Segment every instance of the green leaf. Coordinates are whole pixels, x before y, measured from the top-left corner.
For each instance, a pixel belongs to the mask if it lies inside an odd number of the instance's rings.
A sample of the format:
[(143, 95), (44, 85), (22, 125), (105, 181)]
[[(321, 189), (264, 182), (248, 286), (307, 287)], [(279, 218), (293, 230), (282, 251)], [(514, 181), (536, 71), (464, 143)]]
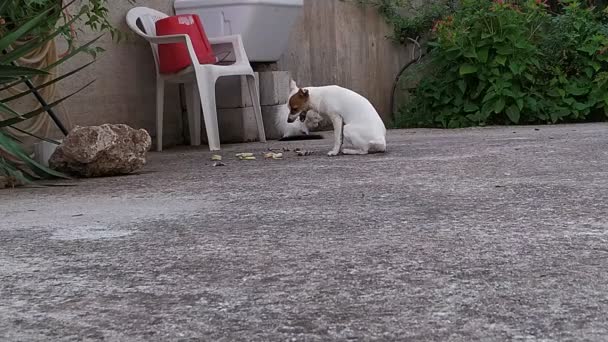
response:
[(31, 159), (25, 151), (18, 144), (8, 137), (0, 132), (0, 146), (4, 149), (10, 154), (16, 157), (27, 164), (27, 166), (39, 176), (50, 175), (60, 178), (64, 178), (68, 179), (68, 177), (63, 174), (46, 167)]
[(527, 97), (525, 100), (527, 104), (527, 105), (531, 110), (536, 111), (537, 111), (538, 107), (538, 102), (532, 97)]
[(39, 14), (31, 20), (27, 22), (13, 31), (3, 36), (0, 40), (0, 51), (6, 50), (14, 43), (19, 39), (35, 28), (39, 24), (46, 19), (51, 9), (51, 7)]
[(513, 52), (511, 48), (507, 46), (501, 46), (496, 49), (497, 54), (500, 55), (505, 56), (509, 56), (513, 54)]
[(501, 55), (497, 55), (494, 60), (497, 64), (502, 65), (504, 66), (506, 62), (507, 58), (505, 56)]
[(478, 68), (476, 66), (469, 64), (464, 64), (460, 66), (460, 68), (459, 72), (461, 76), (474, 73), (477, 72)]
[(477, 58), (477, 54), (473, 48), (470, 49), (465, 51), (464, 51), (463, 55), (468, 58)]
[(494, 108), (494, 112), (496, 113), (500, 113), (504, 110), (505, 106), (505, 101), (503, 97), (500, 97), (496, 102)]
[(479, 106), (473, 103), (467, 102), (464, 106), (464, 111), (468, 113), (473, 112), (479, 111)]
[(45, 74), (49, 74), (45, 71), (26, 67), (15, 66), (11, 65), (4, 65), (0, 64), (0, 77), (12, 77), (12, 78), (32, 76)]
[(52, 103), (38, 109), (22, 115), (21, 118), (13, 118), (0, 121), (0, 128), (14, 125), (25, 120), (36, 116), (42, 113), (64, 101), (91, 85), (95, 81), (92, 81), (87, 84), (74, 92), (60, 99), (55, 101)]
[(486, 85), (484, 81), (480, 81), (477, 86), (476, 90), (475, 91), (471, 96), (471, 99), (477, 99), (482, 93), (485, 88)]
[[(0, 156), (0, 170), (8, 176), (10, 176), (16, 179), (23, 184), (32, 184), (34, 180), (39, 179), (39, 177), (35, 177), (29, 174), (25, 174), (16, 167)], [(4, 138), (0, 137), (0, 141)], [(0, 131), (0, 135), (3, 133)]]
[(11, 126), (11, 129), (13, 129), (22, 133), (30, 136), (37, 139), (51, 143), (56, 145), (60, 145), (60, 142), (50, 139), (42, 137), (27, 131), (20, 128), (16, 126)]
[(465, 81), (463, 80), (459, 80), (457, 83), (458, 88), (461, 90), (461, 91), (463, 95), (466, 91), (467, 85)]
[(53, 33), (44, 37), (40, 37), (18, 47), (4, 55), (0, 55), (0, 64), (8, 64), (22, 57), (31, 51), (38, 48), (42, 46), (62, 33), (63, 30), (69, 29), (71, 25), (81, 18), (84, 12), (82, 12), (75, 16), (69, 21), (60, 27)]
[(524, 77), (528, 80), (534, 84), (535, 82), (536, 84), (536, 80), (533, 74), (529, 73), (525, 72), (527, 73), (524, 73)]
[(1, 112), (12, 115), (12, 116), (22, 118), (22, 116), (17, 112), (11, 108), (1, 101), (0, 102), (0, 112)]
[[(103, 36), (102, 34), (91, 41), (70, 52), (69, 54), (63, 57), (54, 63), (41, 70), (47, 71), (61, 64), (70, 59), (74, 56), (89, 48), (93, 44)], [(3, 91), (13, 87), (25, 81), (24, 78), (23, 80), (17, 81), (0, 88), (0, 91)]]
[(485, 63), (487, 62), (489, 53), (489, 49), (488, 47), (484, 47), (484, 48), (479, 49), (477, 53), (477, 56), (480, 62)]
[(581, 87), (579, 87), (575, 84), (568, 84), (568, 85), (566, 88), (567, 92), (572, 95), (576, 96), (580, 96), (588, 93), (589, 89)]
[(522, 70), (522, 66), (518, 63), (516, 62), (512, 62), (508, 64), (511, 71), (514, 75), (518, 75), (520, 74)]
[(576, 110), (583, 111), (589, 108), (589, 106), (587, 104), (579, 102), (575, 102), (573, 105), (573, 106)]
[(518, 124), (520, 119), (520, 110), (517, 106), (513, 104), (507, 108), (506, 113), (508, 117), (513, 123)]
[(38, 86), (34, 88), (34, 90), (30, 89), (10, 97), (0, 100), (0, 104), (10, 102), (30, 94), (35, 90), (39, 91), (40, 90), (51, 85), (60, 81), (82, 70), (90, 65), (94, 63), (94, 61), (92, 61), (82, 66), (67, 73), (47, 82)]
[(43, 70), (50, 70), (56, 66), (57, 66), (68, 60), (74, 56), (87, 49), (93, 44), (99, 40), (99, 39), (104, 36), (102, 35), (97, 36), (97, 37), (76, 49), (75, 49), (68, 54), (57, 61), (44, 68)]
[(484, 97), (482, 101), (482, 103), (486, 103), (491, 100), (495, 98), (497, 96), (496, 92), (492, 91), (488, 91), (486, 95)]

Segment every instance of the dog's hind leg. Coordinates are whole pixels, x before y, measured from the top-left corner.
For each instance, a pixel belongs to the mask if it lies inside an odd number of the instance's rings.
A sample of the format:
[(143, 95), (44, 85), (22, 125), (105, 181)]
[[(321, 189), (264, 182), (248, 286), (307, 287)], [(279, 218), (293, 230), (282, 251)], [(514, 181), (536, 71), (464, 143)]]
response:
[(361, 136), (361, 132), (359, 128), (351, 124), (344, 125), (343, 133), (344, 141), (348, 141), (348, 145), (353, 148), (343, 148), (342, 153), (346, 155), (363, 155), (368, 154), (368, 145)]
[(363, 150), (349, 149), (343, 149), (342, 152), (343, 154), (348, 155), (364, 155), (368, 154), (368, 152)]
[(344, 126), (342, 117), (338, 115), (331, 116), (334, 132), (334, 147), (328, 154), (328, 156), (337, 156), (340, 152), (342, 146), (343, 140), (343, 135), (345, 124)]
[(382, 137), (370, 142), (369, 147), (369, 153), (382, 153), (386, 152), (386, 138)]

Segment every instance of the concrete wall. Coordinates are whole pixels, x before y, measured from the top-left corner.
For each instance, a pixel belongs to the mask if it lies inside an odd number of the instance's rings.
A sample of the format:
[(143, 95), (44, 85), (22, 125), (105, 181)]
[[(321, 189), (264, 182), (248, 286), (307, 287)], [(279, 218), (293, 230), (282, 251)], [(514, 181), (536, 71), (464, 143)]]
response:
[(350, 2), (334, 0), (305, 0), (304, 14), (299, 20), (292, 35), (292, 44), (279, 63), (282, 69), (290, 70), (300, 86), (337, 84), (353, 90), (367, 97), (386, 121), (391, 117), (390, 96), (394, 79), (402, 66), (410, 60), (410, 51), (386, 38), (391, 35), (392, 29), (384, 21), (375, 8), (357, 5)]
[[(335, 84), (351, 88), (368, 97), (386, 119), (389, 113), (390, 89), (394, 78), (399, 69), (409, 59), (409, 53), (405, 48), (397, 46), (384, 37), (390, 34), (390, 29), (374, 9), (366, 8), (338, 0), (305, 0), (305, 9), (292, 34), (291, 45), (279, 63), (280, 69), (291, 71), (301, 86)], [(67, 102), (64, 111), (70, 117), (72, 124), (85, 125), (95, 125), (103, 123), (125, 123), (137, 128), (145, 128), (155, 135), (155, 102), (154, 63), (148, 44), (136, 37), (116, 45), (108, 37), (104, 37), (100, 45), (106, 50), (87, 71), (62, 84), (60, 91), (62, 95), (95, 78), (96, 83)], [(169, 86), (167, 90), (165, 113), (165, 145), (184, 143), (177, 86)], [(117, 26), (128, 32), (124, 19), (125, 14), (132, 5), (126, 0), (112, 0), (111, 14)], [(172, 0), (138, 0), (137, 4), (154, 8), (167, 13), (172, 13)], [(89, 58), (84, 56), (62, 67), (64, 71), (83, 63)], [(81, 40), (89, 39), (92, 35), (82, 34)]]

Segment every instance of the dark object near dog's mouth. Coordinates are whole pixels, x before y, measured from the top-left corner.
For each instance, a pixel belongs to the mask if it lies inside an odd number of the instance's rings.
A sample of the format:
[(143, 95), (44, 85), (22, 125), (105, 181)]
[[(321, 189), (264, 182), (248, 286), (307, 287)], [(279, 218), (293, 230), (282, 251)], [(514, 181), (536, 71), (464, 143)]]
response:
[[(299, 118), (301, 122), (305, 122), (306, 118), (307, 112), (302, 112), (299, 114)], [(292, 117), (292, 114), (290, 114), (287, 119), (288, 124), (289, 123), (292, 123), (296, 121), (296, 119)]]
[(279, 141), (290, 141), (309, 140), (319, 140), (324, 139), (323, 136), (319, 135), (300, 135), (296, 136), (291, 136), (279, 139)]

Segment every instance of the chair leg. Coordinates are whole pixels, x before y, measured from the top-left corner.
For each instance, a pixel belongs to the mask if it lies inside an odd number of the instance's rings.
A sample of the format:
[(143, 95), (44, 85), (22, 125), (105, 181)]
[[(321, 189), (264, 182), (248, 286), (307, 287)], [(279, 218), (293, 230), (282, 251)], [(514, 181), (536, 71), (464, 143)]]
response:
[(203, 111), (204, 120), (208, 139), (209, 149), (212, 151), (219, 151), (220, 147), (219, 128), (218, 123), (215, 92), (215, 85), (217, 78), (209, 72), (197, 70), (196, 73), (197, 84)]
[(164, 82), (161, 78), (157, 78), (156, 83), (156, 135), (157, 151), (161, 153), (163, 146), (163, 136), (164, 104)]
[(248, 85), (249, 90), (254, 109), (255, 117), (257, 125), (259, 141), (262, 142), (266, 142), (266, 138), (261, 109), (259, 93), (258, 84), (254, 75), (247, 75)]
[(201, 146), (201, 108), (200, 97), (198, 89), (196, 83), (186, 83), (185, 86), (186, 98), (187, 100), (189, 128), (190, 134), (190, 142), (192, 146)]

